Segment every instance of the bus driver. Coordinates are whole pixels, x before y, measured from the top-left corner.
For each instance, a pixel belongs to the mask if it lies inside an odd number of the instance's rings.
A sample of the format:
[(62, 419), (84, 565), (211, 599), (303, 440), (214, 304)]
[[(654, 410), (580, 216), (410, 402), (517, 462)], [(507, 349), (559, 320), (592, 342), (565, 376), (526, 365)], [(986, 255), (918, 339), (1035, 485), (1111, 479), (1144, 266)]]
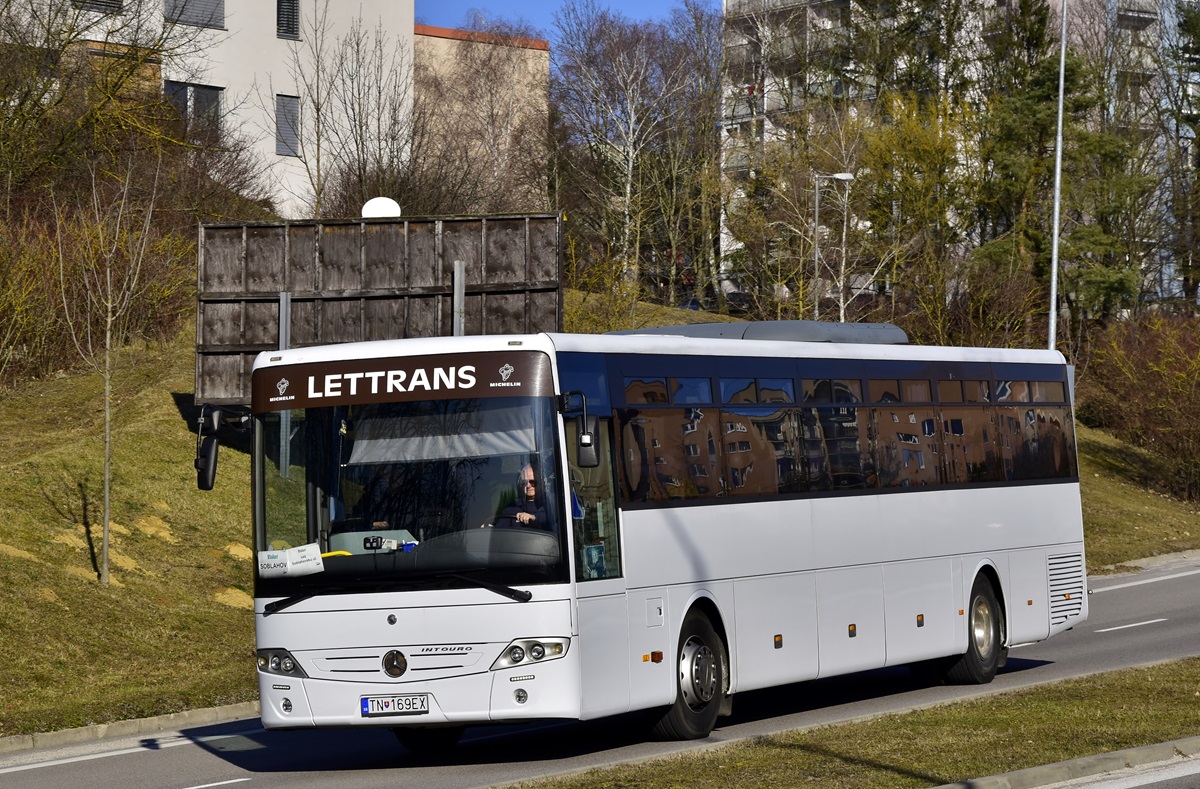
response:
[(544, 506), (540, 501), (537, 489), (537, 481), (531, 465), (526, 465), (518, 476), (516, 483), (517, 497), (515, 501), (503, 509), (495, 525), (497, 527), (526, 527), (545, 528), (549, 526)]

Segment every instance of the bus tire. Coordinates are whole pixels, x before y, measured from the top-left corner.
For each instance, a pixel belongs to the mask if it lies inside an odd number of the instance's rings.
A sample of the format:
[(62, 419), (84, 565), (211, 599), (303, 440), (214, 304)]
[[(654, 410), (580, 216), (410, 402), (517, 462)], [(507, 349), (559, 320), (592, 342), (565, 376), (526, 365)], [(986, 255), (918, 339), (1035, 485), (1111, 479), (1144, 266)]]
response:
[(457, 745), (463, 734), (464, 726), (444, 726), (419, 728), (409, 727), (393, 727), (391, 731), (402, 746), (415, 755), (420, 756), (435, 756), (447, 753)]
[(976, 579), (973, 585), (967, 613), (968, 642), (966, 652), (951, 665), (946, 674), (947, 681), (954, 684), (987, 684), (993, 679), (999, 666), (1004, 645), (1004, 631), (1002, 623), (1002, 612), (992, 585), (988, 578), (981, 574)]
[(727, 663), (724, 644), (706, 615), (693, 608), (685, 618), (680, 632), (677, 669), (677, 691), (674, 703), (654, 726), (654, 735), (663, 740), (688, 740), (705, 738), (712, 732), (721, 709), (728, 685)]

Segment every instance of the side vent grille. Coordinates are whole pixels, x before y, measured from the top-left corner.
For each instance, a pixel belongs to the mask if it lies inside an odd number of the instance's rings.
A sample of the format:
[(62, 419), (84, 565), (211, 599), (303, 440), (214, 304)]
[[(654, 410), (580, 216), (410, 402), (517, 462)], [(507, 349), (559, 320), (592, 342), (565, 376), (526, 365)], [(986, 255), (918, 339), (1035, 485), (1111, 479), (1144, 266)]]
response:
[(1074, 617), (1081, 616), (1085, 596), (1083, 558), (1081, 554), (1068, 554), (1048, 557), (1049, 586), (1050, 594), (1050, 620), (1052, 625), (1061, 624)]

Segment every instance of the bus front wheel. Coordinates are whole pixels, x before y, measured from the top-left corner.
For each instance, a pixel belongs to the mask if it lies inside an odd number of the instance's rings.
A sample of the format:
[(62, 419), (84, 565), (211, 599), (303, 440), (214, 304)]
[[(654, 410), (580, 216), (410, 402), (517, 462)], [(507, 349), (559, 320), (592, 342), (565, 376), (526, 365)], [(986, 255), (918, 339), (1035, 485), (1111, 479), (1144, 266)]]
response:
[(680, 632), (677, 673), (677, 691), (674, 705), (656, 722), (654, 734), (661, 739), (677, 740), (700, 739), (708, 736), (715, 726), (728, 685), (727, 664), (723, 643), (706, 615), (694, 609), (685, 618)]
[(967, 651), (947, 671), (947, 681), (956, 684), (987, 684), (994, 678), (1001, 663), (1004, 646), (1004, 634), (1001, 609), (991, 582), (985, 576), (979, 575), (973, 585), (967, 615), (968, 638)]

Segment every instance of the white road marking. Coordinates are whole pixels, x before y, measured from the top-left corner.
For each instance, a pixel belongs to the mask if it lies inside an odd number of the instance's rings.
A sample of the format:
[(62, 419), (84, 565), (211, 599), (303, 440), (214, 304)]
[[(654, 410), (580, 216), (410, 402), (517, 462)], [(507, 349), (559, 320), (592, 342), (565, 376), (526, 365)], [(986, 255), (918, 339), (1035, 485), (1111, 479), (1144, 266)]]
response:
[(1128, 582), (1091, 590), (1091, 593), (1096, 594), (1109, 591), (1126, 588), (1184, 577), (1200, 574), (1200, 570), (1192, 570), (1158, 577), (1135, 581)]
[(253, 779), (249, 778), (240, 778), (226, 781), (195, 786), (186, 788), (187, 789), (209, 789), (212, 787), (224, 786), (237, 783), (247, 782)]
[(1168, 621), (1166, 618), (1161, 618), (1152, 620), (1097, 630), (1093, 631), (1096, 633), (1105, 633), (1152, 624)]

